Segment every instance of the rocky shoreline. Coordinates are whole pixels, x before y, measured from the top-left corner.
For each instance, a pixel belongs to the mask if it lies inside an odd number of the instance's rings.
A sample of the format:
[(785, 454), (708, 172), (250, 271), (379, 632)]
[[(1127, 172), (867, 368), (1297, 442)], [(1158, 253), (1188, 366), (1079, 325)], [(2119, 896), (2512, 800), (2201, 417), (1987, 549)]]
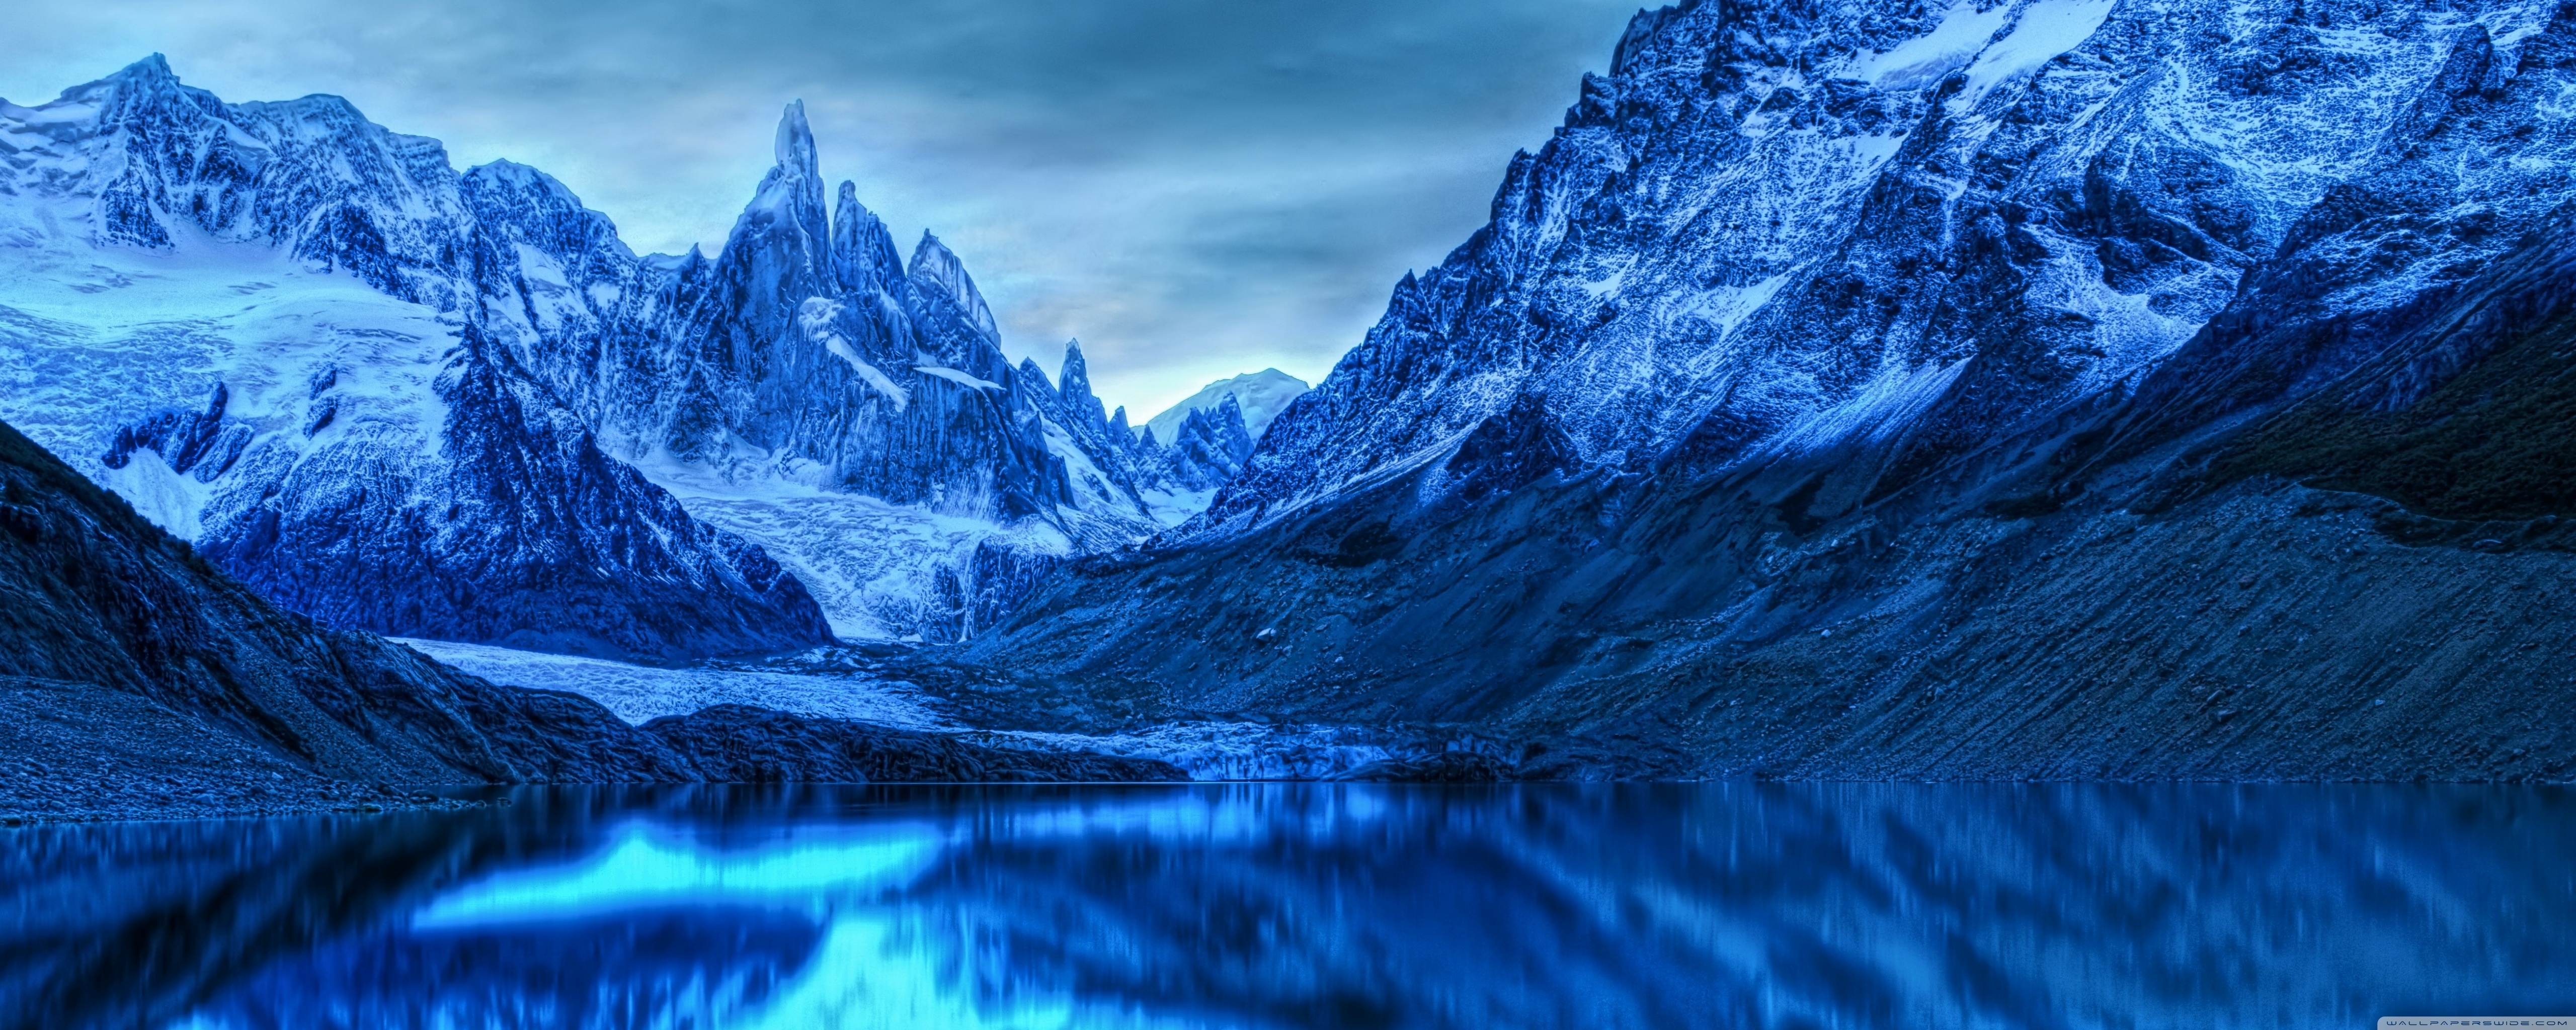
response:
[[(134, 696), (69, 682), (0, 677), (0, 764), (0, 827), (67, 822), (194, 819), (460, 809), (482, 803), (450, 796), (461, 788), (494, 785), (473, 780), (369, 782), (320, 775), (195, 717)], [(984, 747), (940, 734), (921, 733), (723, 705), (692, 716), (656, 721), (641, 729), (685, 755), (695, 776), (612, 783), (1165, 782), (1188, 779), (1178, 768), (1149, 759), (1086, 754), (1062, 749)]]

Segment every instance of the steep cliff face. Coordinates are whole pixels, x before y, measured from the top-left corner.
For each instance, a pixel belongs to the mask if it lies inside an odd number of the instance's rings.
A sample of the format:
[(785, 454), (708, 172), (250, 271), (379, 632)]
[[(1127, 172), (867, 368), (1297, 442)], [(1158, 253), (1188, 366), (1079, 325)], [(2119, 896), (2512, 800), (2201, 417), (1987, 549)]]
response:
[(1184, 709), (1465, 720), (1525, 739), (1530, 772), (1958, 776), (2566, 777), (2576, 770), (2560, 661), (2576, 644), (2554, 584), (2576, 568), (2558, 547), (2557, 457), (2570, 124), (2559, 98), (2576, 83), (2576, 11), (2549, 5), (2038, 3), (1751, 9), (1703, 3), (1641, 15), (1547, 148), (1512, 160), (1490, 224), (1437, 269), (1399, 284), (1386, 318), (1322, 385), (1290, 406), (1207, 513), (1143, 555), (1079, 562), (975, 653)]

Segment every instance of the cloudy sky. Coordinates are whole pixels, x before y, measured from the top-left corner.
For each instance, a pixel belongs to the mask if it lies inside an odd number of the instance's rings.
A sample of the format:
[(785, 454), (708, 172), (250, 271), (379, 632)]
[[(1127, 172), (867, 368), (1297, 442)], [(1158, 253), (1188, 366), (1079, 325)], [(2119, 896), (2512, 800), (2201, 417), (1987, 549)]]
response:
[(716, 249), (770, 159), (771, 132), (786, 101), (806, 101), (827, 177), (851, 180), (905, 242), (929, 228), (958, 251), (993, 303), (1010, 351), (1054, 369), (1066, 337), (1080, 336), (1102, 394), (1144, 416), (1223, 376), (1273, 365), (1313, 382), (1371, 325), (1403, 272), (1435, 263), (1478, 226), (1510, 152), (1545, 142), (1586, 70), (1601, 70), (1635, 0), (1126, 0), (623, 0), (619, 2), (280, 0), (37, 0), (12, 5), (0, 97), (33, 104), (157, 50), (185, 81), (236, 101), (336, 92), (391, 129), (441, 138), (460, 167), (506, 156), (550, 171), (611, 217), (638, 250)]

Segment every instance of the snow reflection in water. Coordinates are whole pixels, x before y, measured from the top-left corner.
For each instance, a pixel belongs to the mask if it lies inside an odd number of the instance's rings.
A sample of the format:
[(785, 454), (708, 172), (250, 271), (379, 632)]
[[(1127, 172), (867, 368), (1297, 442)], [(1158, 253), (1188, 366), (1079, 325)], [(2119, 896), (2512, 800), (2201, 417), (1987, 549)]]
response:
[(52, 828), (0, 840), (0, 884), (0, 1022), (220, 1027), (417, 1026), (2358, 1026), (2385, 1012), (2576, 1009), (2576, 800), (2563, 788), (1724, 785), (1457, 788), (1276, 784), (1158, 788), (816, 788), (529, 793), (494, 811), (357, 820)]

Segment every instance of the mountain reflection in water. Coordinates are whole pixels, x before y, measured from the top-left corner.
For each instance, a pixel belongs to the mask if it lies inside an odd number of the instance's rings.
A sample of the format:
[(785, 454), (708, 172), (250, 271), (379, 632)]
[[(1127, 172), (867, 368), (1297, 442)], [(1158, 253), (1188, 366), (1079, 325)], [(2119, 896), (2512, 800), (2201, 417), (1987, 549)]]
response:
[(1282, 784), (1178, 787), (884, 787), (524, 792), (487, 811), (350, 818), (50, 827), (0, 833), (0, 1012), (9, 1026), (374, 1027), (1278, 1026), (1283, 1027), (2071, 1026), (2367, 1026), (2378, 1014), (2576, 1012), (2576, 794), (2534, 787), (1689, 785), (1450, 787)]

